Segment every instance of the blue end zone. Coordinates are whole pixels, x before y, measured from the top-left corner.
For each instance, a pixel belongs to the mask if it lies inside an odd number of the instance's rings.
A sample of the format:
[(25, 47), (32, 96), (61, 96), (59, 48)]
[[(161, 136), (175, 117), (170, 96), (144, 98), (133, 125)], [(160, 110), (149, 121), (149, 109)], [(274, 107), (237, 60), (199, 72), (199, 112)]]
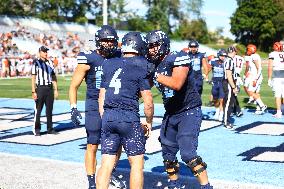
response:
[[(204, 129), (200, 132), (198, 153), (208, 165), (208, 173), (210, 179), (223, 180), (229, 182), (237, 182), (270, 185), (284, 187), (284, 177), (283, 173), (284, 167), (284, 119), (274, 119), (271, 113), (265, 113), (263, 116), (255, 115), (249, 110), (244, 110), (244, 116), (240, 118), (234, 117), (236, 126), (235, 130), (231, 131), (224, 128), (217, 122), (211, 120), (214, 113), (213, 108), (203, 107), (204, 121)], [(70, 109), (68, 101), (56, 101), (54, 108), (54, 115), (58, 117), (58, 121), (54, 123), (54, 127), (61, 132), (58, 136), (50, 136), (42, 135), (40, 140), (32, 135), (33, 109), (34, 104), (32, 100), (26, 99), (2, 99), (0, 101), (0, 152), (59, 160), (83, 163), (86, 146), (86, 141), (83, 127), (76, 128), (71, 124), (68, 116)], [(145, 173), (152, 175), (161, 176), (165, 175), (161, 155), (159, 142), (154, 138), (148, 140), (150, 153), (145, 154)], [(164, 110), (162, 105), (156, 104), (155, 109), (156, 122), (154, 125), (153, 135), (159, 135), (159, 123), (163, 115)], [(122, 171), (130, 169), (127, 156), (123, 153), (119, 162), (118, 166)], [(191, 174), (183, 163), (181, 163), (181, 175), (192, 178)], [(78, 109), (84, 111), (84, 102), (78, 102)], [(39, 141), (42, 139), (47, 139), (41, 143)], [(43, 132), (46, 129), (43, 123)], [(100, 154), (98, 158), (100, 163)]]

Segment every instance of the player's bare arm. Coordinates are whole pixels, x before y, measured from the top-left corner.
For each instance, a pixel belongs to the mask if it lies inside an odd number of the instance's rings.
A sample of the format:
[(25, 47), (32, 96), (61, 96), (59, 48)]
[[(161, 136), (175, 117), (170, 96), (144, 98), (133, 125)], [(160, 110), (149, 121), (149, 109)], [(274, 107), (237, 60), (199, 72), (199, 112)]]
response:
[(253, 60), (254, 65), (255, 64), (257, 71), (257, 77), (256, 81), (258, 79), (261, 74), (262, 69), (261, 66), (261, 62), (258, 60)]
[(273, 60), (271, 59), (269, 59), (268, 64), (268, 74), (267, 72), (268, 78), (268, 85), (271, 86), (271, 82), (273, 69)]
[(100, 90), (98, 102), (99, 102), (99, 112), (101, 117), (102, 117), (104, 110), (103, 106), (104, 108), (104, 104), (106, 89), (105, 88), (101, 88)]
[(209, 67), (210, 67), (208, 63), (207, 62), (206, 58), (202, 58), (202, 66), (204, 70), (203, 70), (205, 75), (205, 79), (209, 80), (208, 79), (208, 75), (210, 71), (209, 72)]
[(78, 64), (73, 75), (69, 90), (69, 100), (71, 105), (77, 103), (77, 91), (81, 84), (83, 80), (84, 79), (87, 72), (90, 68), (90, 66), (85, 64)]
[(171, 89), (178, 91), (181, 89), (185, 82), (187, 78), (188, 74), (189, 68), (184, 66), (178, 66), (173, 68), (172, 76), (167, 76), (160, 74), (157, 75), (157, 81), (163, 85)]
[(144, 112), (146, 119), (146, 123), (142, 123), (142, 124), (146, 124), (146, 125), (148, 129), (148, 133), (146, 133), (148, 137), (150, 134), (150, 132), (152, 128), (152, 124), (154, 111), (153, 99), (152, 94), (150, 90), (145, 90), (140, 92), (143, 100), (144, 102)]

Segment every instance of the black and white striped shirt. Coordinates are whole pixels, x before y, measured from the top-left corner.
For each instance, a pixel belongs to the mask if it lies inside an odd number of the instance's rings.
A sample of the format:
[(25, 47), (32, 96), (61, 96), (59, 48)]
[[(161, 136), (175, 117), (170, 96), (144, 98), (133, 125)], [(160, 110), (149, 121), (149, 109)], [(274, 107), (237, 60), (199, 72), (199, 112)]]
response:
[(236, 78), (236, 72), (234, 62), (232, 58), (230, 57), (226, 58), (226, 59), (224, 63), (224, 70), (225, 72), (224, 79), (228, 80), (226, 79), (228, 79), (227, 75), (226, 70), (231, 70), (232, 72), (233, 80), (237, 79)]
[(52, 75), (55, 75), (53, 63), (48, 60), (36, 59), (33, 62), (32, 71), (32, 75), (36, 75), (36, 85), (39, 86), (44, 86), (51, 85), (52, 83)]

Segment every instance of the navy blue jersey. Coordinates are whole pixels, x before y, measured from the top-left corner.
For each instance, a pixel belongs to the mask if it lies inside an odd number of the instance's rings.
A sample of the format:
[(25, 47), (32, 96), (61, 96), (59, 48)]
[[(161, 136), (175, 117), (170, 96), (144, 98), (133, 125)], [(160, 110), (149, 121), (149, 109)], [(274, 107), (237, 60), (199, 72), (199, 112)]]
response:
[(213, 59), (210, 63), (212, 67), (212, 78), (213, 82), (215, 80), (222, 80), (224, 77), (224, 65), (220, 60), (216, 59), (214, 61)]
[(205, 56), (205, 53), (202, 53), (198, 52), (194, 54), (190, 52), (188, 54), (190, 58), (192, 61), (191, 60), (192, 67), (194, 74), (194, 76), (195, 78), (202, 77), (202, 60)]
[(181, 52), (174, 54), (170, 54), (157, 66), (156, 70), (155, 75), (160, 74), (171, 76), (174, 67), (181, 66), (185, 66), (189, 67), (189, 70), (187, 79), (182, 87), (178, 92), (165, 86), (159, 83), (155, 79), (154, 82), (155, 86), (157, 87), (162, 94), (163, 98), (163, 102), (167, 113), (172, 114), (178, 113), (201, 105), (201, 99), (199, 94), (194, 86), (195, 85), (193, 75), (192, 67), (190, 63), (190, 58), (186, 53), (181, 51)]
[(103, 71), (101, 87), (106, 89), (105, 99), (104, 104), (104, 108), (116, 108), (133, 111), (139, 113), (139, 92), (145, 90), (150, 90), (150, 86), (148, 78), (149, 77), (148, 70), (148, 64), (147, 60), (143, 57), (139, 56), (133, 57), (126, 57), (116, 58), (110, 59), (105, 61), (103, 65)]
[[(86, 99), (89, 99), (98, 100), (99, 95), (99, 91), (101, 82), (102, 68), (102, 64), (106, 58), (105, 58), (97, 53), (96, 51), (83, 51), (78, 54), (77, 59), (78, 64), (86, 64), (90, 66), (90, 68), (85, 77), (85, 79), (87, 86)], [(118, 51), (115, 56), (118, 57), (120, 57), (121, 53)]]

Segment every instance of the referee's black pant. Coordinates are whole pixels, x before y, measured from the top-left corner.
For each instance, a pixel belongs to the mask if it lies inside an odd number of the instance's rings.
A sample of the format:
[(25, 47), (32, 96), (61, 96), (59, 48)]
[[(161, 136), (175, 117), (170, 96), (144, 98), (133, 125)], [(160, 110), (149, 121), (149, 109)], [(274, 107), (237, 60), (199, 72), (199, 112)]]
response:
[(37, 96), (37, 100), (35, 102), (36, 104), (35, 111), (34, 126), (35, 132), (39, 132), (41, 128), (40, 119), (42, 109), (44, 105), (46, 106), (46, 110), (47, 126), (47, 130), (50, 131), (53, 129), (52, 122), (52, 115), (54, 98), (54, 94), (53, 90), (52, 85), (47, 85), (49, 86), (38, 86), (36, 89)]
[(235, 97), (235, 93), (234, 95), (233, 90), (229, 84), (227, 80), (223, 80), (223, 88), (225, 95), (223, 102), (224, 112), (224, 120), (223, 118), (224, 124), (229, 124), (230, 122), (229, 120), (230, 116), (234, 109)]

